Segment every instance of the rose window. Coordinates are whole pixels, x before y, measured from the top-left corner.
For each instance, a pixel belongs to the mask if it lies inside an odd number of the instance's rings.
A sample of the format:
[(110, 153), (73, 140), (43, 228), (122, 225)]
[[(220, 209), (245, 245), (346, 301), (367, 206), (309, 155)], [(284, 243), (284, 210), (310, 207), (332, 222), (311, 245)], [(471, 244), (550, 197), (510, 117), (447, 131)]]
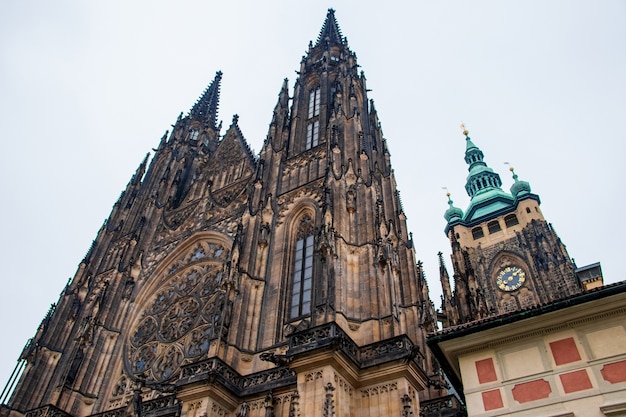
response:
[(170, 275), (149, 300), (129, 336), (126, 356), (129, 369), (131, 373), (151, 381), (162, 382), (178, 375), (181, 365), (203, 359), (209, 350), (211, 340), (226, 335), (228, 327), (228, 306), (224, 292), (221, 288), (223, 273), (223, 262), (227, 259), (228, 253), (222, 246), (214, 243), (201, 242), (185, 257), (172, 266)]

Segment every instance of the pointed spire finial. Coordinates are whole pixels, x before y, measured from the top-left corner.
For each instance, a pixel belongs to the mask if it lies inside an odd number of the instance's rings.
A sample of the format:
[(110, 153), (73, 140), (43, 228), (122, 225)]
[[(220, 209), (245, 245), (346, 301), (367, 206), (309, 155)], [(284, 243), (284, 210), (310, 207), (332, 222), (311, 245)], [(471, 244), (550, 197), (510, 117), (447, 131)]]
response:
[(449, 224), (451, 221), (458, 220), (462, 219), (463, 215), (463, 211), (453, 205), (453, 201), (451, 199), (451, 193), (447, 189), (447, 187), (442, 187), (442, 189), (446, 190), (446, 195), (448, 199), (448, 203), (449, 207), (444, 214), (444, 217)]
[(464, 123), (462, 122), (460, 126), (462, 130), (464, 135), (467, 137), (468, 137), (469, 132), (466, 127)]
[(440, 268), (445, 268), (445, 262), (443, 256), (443, 252), (441, 251), (440, 250), (437, 254), (439, 262), (439, 263)]
[[(531, 192), (530, 184), (526, 181), (520, 180), (518, 176), (515, 172), (514, 167), (510, 166), (508, 170), (512, 173), (512, 177), (514, 182), (510, 189), (512, 196), (516, 197), (519, 195), (527, 194)], [(507, 162), (505, 162), (506, 165), (511, 165)]]
[(512, 176), (515, 182), (518, 182), (518, 176), (515, 172), (515, 170), (513, 166), (511, 166), (509, 162), (504, 162), (504, 164), (509, 166), (509, 170), (512, 174)]
[(344, 39), (341, 33), (341, 30), (335, 17), (334, 13), (334, 9), (330, 8), (329, 7), (326, 18), (319, 35), (315, 45), (316, 47), (324, 43), (322, 42), (328, 42), (329, 45), (333, 44), (336, 45), (344, 45)]
[(202, 95), (194, 105), (188, 114), (196, 119), (203, 122), (208, 122), (208, 125), (214, 129), (216, 129), (217, 116), (219, 104), (220, 86), (222, 75), (222, 71), (217, 71), (215, 77), (211, 83), (205, 90)]
[(450, 197), (451, 197), (451, 193), (448, 191), (447, 187), (441, 187), (443, 188), (441, 189), (446, 191), (446, 195), (448, 199), (448, 203), (451, 207), (453, 202)]

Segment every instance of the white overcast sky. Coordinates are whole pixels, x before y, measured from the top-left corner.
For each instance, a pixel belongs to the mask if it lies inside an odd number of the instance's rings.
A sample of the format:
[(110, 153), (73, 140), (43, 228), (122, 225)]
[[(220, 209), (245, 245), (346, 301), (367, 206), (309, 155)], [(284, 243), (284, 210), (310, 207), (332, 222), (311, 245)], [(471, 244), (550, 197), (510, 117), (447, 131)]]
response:
[(227, 128), (234, 113), (240, 114), (239, 124), (252, 149), (260, 151), (283, 78), (289, 77), (291, 88), (308, 42), (316, 39), (329, 6), (335, 8), (339, 24), (366, 75), (385, 133), (418, 258), (424, 261), (434, 301), (439, 307), (438, 250), (450, 254), (442, 216), (447, 207), (443, 186), (449, 188), (456, 205), (464, 210), (470, 202), (464, 189), (467, 167), (463, 159), (465, 142), (458, 124), (465, 122), (476, 145), (483, 149), (487, 163), (500, 174), (507, 192), (512, 182), (505, 162), (510, 162), (541, 198), (544, 216), (552, 223), (580, 267), (601, 260), (606, 282), (626, 279), (619, 270), (626, 227), (619, 211), (626, 207), (624, 176), (626, 107), (626, 2), (620, 1), (346, 1), (64, 1), (3, 0), (0, 9), (0, 191), (1, 270), (0, 327), (0, 387), (7, 380), (20, 351), (79, 264), (109, 211), (138, 165), (182, 111), (186, 113), (219, 69), (223, 71), (220, 117)]

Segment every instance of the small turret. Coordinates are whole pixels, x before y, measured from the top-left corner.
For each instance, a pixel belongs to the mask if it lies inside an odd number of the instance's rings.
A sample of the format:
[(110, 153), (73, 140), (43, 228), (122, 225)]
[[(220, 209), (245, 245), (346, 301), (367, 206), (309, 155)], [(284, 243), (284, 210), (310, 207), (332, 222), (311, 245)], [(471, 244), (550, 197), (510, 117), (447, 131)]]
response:
[(453, 206), (453, 202), (450, 197), (452, 195), (448, 192), (447, 194), (449, 207), (446, 211), (444, 215), (445, 220), (449, 223), (454, 222), (452, 221), (462, 220), (463, 215), (463, 211), (459, 208)]
[(511, 194), (516, 198), (521, 195), (527, 194), (531, 192), (531, 188), (529, 182), (518, 180), (518, 176), (515, 172), (513, 167), (510, 168), (514, 182), (510, 189)]

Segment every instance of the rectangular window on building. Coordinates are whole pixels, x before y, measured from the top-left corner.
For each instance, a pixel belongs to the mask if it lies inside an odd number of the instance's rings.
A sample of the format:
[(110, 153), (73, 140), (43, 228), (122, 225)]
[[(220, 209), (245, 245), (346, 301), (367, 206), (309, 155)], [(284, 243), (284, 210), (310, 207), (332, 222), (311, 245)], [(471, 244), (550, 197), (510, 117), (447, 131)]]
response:
[(512, 214), (505, 216), (504, 220), (505, 220), (506, 227), (511, 227), (519, 224), (519, 222), (517, 217), (515, 214)]
[(501, 230), (501, 227), (498, 221), (497, 220), (495, 221), (489, 222), (487, 226), (490, 234), (493, 233), (497, 232)]
[(476, 240), (481, 238), (484, 237), (484, 232), (482, 228), (482, 227), (479, 226), (472, 229), (472, 231), (473, 239)]
[(290, 317), (293, 318), (310, 314), (311, 310), (313, 255), (313, 243), (314, 241), (313, 234), (300, 239), (296, 243), (296, 247), (291, 297), (291, 302)]
[(315, 120), (317, 121), (312, 122), (307, 125), (307, 132), (306, 149), (311, 149), (319, 144), (319, 120)]
[(317, 88), (311, 91), (309, 95), (309, 99), (308, 116), (309, 120), (311, 118), (319, 115), (320, 97), (320, 87), (317, 87)]

